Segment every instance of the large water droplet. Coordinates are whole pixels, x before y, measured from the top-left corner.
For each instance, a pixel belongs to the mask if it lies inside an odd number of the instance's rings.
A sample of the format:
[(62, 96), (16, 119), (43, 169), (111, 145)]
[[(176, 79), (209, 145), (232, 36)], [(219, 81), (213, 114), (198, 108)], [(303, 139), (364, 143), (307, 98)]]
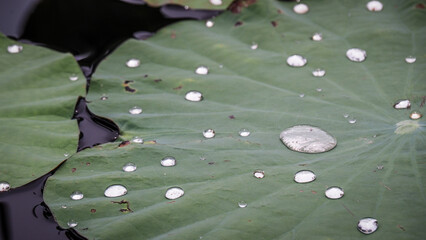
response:
[(242, 208), (246, 208), (248, 204), (244, 201), (239, 201), (238, 204), (239, 207)]
[(163, 158), (160, 163), (161, 163), (162, 166), (167, 167), (171, 167), (176, 165), (176, 159), (174, 157), (168, 156), (164, 158)]
[(315, 41), (320, 41), (324, 38), (322, 38), (322, 34), (320, 33), (316, 33), (312, 36), (312, 40)]
[(359, 219), (358, 226), (359, 227), (357, 227), (359, 231), (365, 234), (370, 234), (376, 231), (378, 227), (378, 222), (376, 219), (372, 218), (364, 218), (360, 220)]
[(203, 96), (202, 93), (194, 90), (190, 90), (192, 91), (187, 92), (185, 96), (185, 99), (189, 101), (196, 102), (202, 101), (203, 100)]
[(330, 199), (339, 199), (344, 196), (344, 192), (342, 188), (335, 186), (327, 188), (325, 192), (325, 196)]
[(69, 220), (67, 224), (70, 228), (73, 228), (77, 226), (78, 224), (79, 223), (74, 220)]
[(306, 65), (307, 61), (305, 58), (299, 55), (292, 55), (287, 58), (287, 63), (289, 66), (296, 67), (302, 67)]
[(357, 122), (358, 121), (354, 118), (350, 118), (349, 120), (348, 118), (348, 122), (351, 124), (353, 124)]
[(252, 133), (247, 129), (244, 128), (239, 131), (239, 135), (242, 137), (246, 137), (250, 135)]
[(300, 3), (298, 4), (293, 7), (293, 11), (298, 14), (304, 14), (308, 12), (309, 11), (309, 7), (306, 4)]
[(261, 179), (265, 177), (265, 174), (263, 170), (256, 170), (253, 172), (253, 176), (256, 178)]
[(205, 66), (199, 66), (195, 71), (196, 74), (201, 75), (207, 75), (209, 71), (207, 67)]
[(332, 136), (320, 128), (307, 125), (298, 125), (289, 128), (280, 133), (280, 137), (281, 141), (290, 149), (294, 151), (306, 153), (320, 153), (328, 151), (334, 148), (337, 144), (337, 140)]
[(80, 200), (84, 198), (84, 197), (83, 193), (79, 191), (77, 191), (73, 192), (70, 196), (70, 198), (73, 200)]
[(298, 171), (294, 176), (294, 181), (298, 183), (308, 183), (314, 181), (316, 178), (316, 176), (312, 171), (308, 170), (300, 170), (302, 171)]
[(413, 56), (409, 56), (405, 58), (405, 61), (410, 64), (416, 62), (416, 57)]
[(23, 48), (23, 46), (17, 45), (12, 45), (7, 47), (7, 51), (12, 54), (14, 54), (22, 52)]
[(206, 27), (210, 28), (214, 26), (214, 21), (210, 20), (207, 20), (205, 24), (206, 26)]
[(108, 187), (107, 187), (104, 193), (105, 196), (110, 198), (123, 196), (123, 195), (127, 194), (127, 188), (122, 185), (112, 185)]
[(216, 6), (221, 5), (222, 5), (222, 0), (209, 0), (211, 4)]
[(378, 12), (382, 10), (383, 8), (383, 4), (379, 1), (372, 1), (368, 2), (366, 6), (369, 11), (374, 12)]
[(366, 58), (367, 56), (366, 51), (358, 48), (352, 48), (348, 50), (347, 49), (346, 55), (348, 59), (354, 62), (363, 62)]
[(166, 191), (165, 196), (168, 199), (172, 200), (182, 197), (184, 194), (184, 190), (182, 188), (178, 187), (173, 187), (171, 188), (170, 188)]
[(410, 118), (414, 120), (420, 119), (422, 116), (422, 114), (418, 111), (412, 111), (410, 114)]
[(126, 66), (130, 68), (135, 68), (140, 66), (140, 60), (138, 59), (130, 59), (126, 62)]
[(134, 138), (133, 136), (132, 142), (135, 143), (143, 144), (144, 143), (144, 139), (140, 137), (136, 136)]
[(325, 70), (321, 69), (317, 69), (313, 71), (312, 74), (313, 76), (318, 77), (323, 77), (325, 74), (326, 73)]
[(258, 44), (254, 42), (253, 42), (251, 46), (249, 47), (253, 50), (256, 50), (258, 48)]
[(208, 139), (213, 138), (215, 135), (215, 131), (212, 129), (207, 129), (203, 131), (203, 136)]
[(135, 164), (131, 162), (127, 163), (122, 167), (122, 168), (124, 172), (132, 172), (136, 170), (137, 168), (136, 164)]
[(411, 102), (408, 100), (400, 100), (396, 102), (393, 107), (396, 109), (409, 109), (411, 106)]
[(136, 106), (132, 107), (130, 110), (129, 108), (129, 113), (133, 115), (136, 115), (142, 113), (142, 108)]
[(72, 81), (77, 81), (78, 79), (78, 75), (74, 74), (73, 74), (69, 76), (69, 80)]
[(2, 181), (4, 182), (0, 182), (0, 192), (5, 192), (9, 190), (10, 188), (10, 184), (8, 182)]

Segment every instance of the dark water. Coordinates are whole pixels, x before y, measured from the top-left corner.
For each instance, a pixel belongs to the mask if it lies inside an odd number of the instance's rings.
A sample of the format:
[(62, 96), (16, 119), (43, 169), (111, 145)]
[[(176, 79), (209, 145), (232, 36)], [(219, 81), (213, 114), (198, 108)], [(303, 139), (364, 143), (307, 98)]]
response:
[[(23, 42), (46, 47), (59, 51), (73, 53), (87, 79), (87, 92), (89, 89), (91, 76), (100, 62), (125, 40), (129, 38), (145, 39), (152, 35), (161, 28), (175, 22), (187, 19), (206, 19), (218, 15), (221, 11), (195, 10), (187, 10), (180, 6), (168, 5), (158, 8), (150, 7), (140, 0), (0, 0), (0, 32), (13, 39)], [(74, 239), (87, 239), (72, 229), (61, 229), (55, 221), (50, 210), (43, 200), (43, 189), (47, 178), (54, 174), (56, 169), (25, 185), (9, 191), (0, 193), (0, 240), (14, 240), (41, 239), (45, 240)], [(84, 98), (78, 97), (73, 118), (78, 121), (80, 132), (78, 151), (100, 144), (114, 141), (118, 138), (119, 132), (118, 126), (110, 120), (91, 113)]]

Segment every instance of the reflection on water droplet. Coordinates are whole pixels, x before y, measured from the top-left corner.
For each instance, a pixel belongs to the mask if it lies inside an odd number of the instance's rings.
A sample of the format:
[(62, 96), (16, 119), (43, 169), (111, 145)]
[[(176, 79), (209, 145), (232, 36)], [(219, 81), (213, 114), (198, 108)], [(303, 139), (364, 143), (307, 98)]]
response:
[(0, 182), (0, 192), (5, 192), (9, 190), (10, 188), (10, 184), (8, 182), (2, 181), (4, 182)]
[(108, 100), (108, 96), (107, 96), (103, 94), (100, 99), (101, 100), (103, 101)]
[(416, 57), (413, 56), (409, 56), (405, 58), (405, 60), (406, 62), (411, 64), (412, 63), (416, 62)]
[(123, 195), (127, 194), (127, 188), (122, 185), (112, 185), (108, 187), (107, 188), (104, 193), (105, 196), (110, 198), (123, 196)]
[(358, 226), (359, 227), (357, 227), (359, 231), (365, 234), (370, 234), (374, 232), (378, 229), (378, 222), (376, 219), (372, 218), (364, 218), (360, 220), (359, 219)]
[(215, 131), (212, 129), (207, 129), (203, 131), (203, 136), (208, 139), (213, 138), (215, 135)]
[(422, 114), (418, 111), (412, 111), (410, 114), (410, 118), (414, 120), (420, 119), (422, 116)]
[(325, 70), (321, 69), (317, 69), (312, 72), (313, 76), (318, 77), (323, 77), (325, 74), (326, 73)]
[(306, 125), (299, 125), (288, 128), (280, 133), (280, 138), (283, 143), (291, 150), (299, 152), (308, 153), (320, 153), (328, 151), (334, 148), (337, 144), (337, 140), (332, 136), (326, 132), (321, 129), (317, 127)]
[(320, 33), (316, 33), (312, 36), (312, 40), (317, 41), (321, 41), (322, 39), (322, 34)]
[(222, 0), (209, 0), (212, 5), (216, 5), (217, 6), (222, 4)]
[(265, 174), (263, 170), (256, 170), (253, 172), (253, 176), (256, 178), (261, 179), (265, 177)]
[(348, 50), (347, 49), (346, 55), (348, 59), (354, 62), (363, 62), (366, 58), (367, 56), (366, 51), (358, 48), (352, 48)]
[(299, 94), (299, 97), (302, 98), (306, 95), (304, 94)]
[(166, 191), (165, 196), (168, 199), (172, 200), (182, 197), (184, 194), (184, 190), (182, 188), (178, 187), (173, 187), (171, 188), (170, 188)]
[(383, 4), (379, 1), (372, 1), (368, 2), (366, 6), (369, 11), (374, 12), (378, 12), (382, 10), (383, 8)]
[(400, 100), (396, 102), (393, 107), (396, 109), (409, 109), (411, 106), (411, 102), (408, 100)]
[(79, 192), (81, 191), (76, 191), (74, 192), (70, 195), (70, 198), (73, 200), (79, 200), (83, 199), (84, 196), (83, 193)]
[(73, 228), (77, 226), (78, 224), (79, 223), (74, 220), (69, 220), (71, 221), (68, 221), (67, 225), (71, 228)]
[(207, 75), (209, 71), (207, 67), (205, 66), (199, 66), (195, 71), (196, 74), (201, 75)]
[(312, 171), (308, 170), (300, 170), (302, 171), (298, 171), (294, 176), (294, 181), (298, 183), (308, 183), (314, 181), (316, 178), (316, 176)]
[(349, 116), (349, 114), (344, 114), (344, 116), (343, 114), (344, 118), (348, 118)]
[(174, 157), (168, 156), (164, 158), (163, 158), (160, 163), (161, 163), (162, 166), (167, 167), (171, 167), (176, 165), (176, 159)]
[(207, 20), (205, 24), (206, 26), (206, 27), (210, 28), (214, 26), (214, 21), (210, 20)]
[(23, 48), (23, 46), (17, 45), (12, 45), (7, 47), (7, 51), (12, 54), (18, 53), (22, 52)]
[(252, 50), (256, 50), (258, 48), (258, 44), (253, 42), (251, 46), (250, 47)]
[(244, 201), (239, 201), (238, 204), (239, 207), (242, 208), (246, 208), (248, 204)]
[(358, 121), (354, 118), (352, 118), (347, 121), (351, 124), (357, 123), (356, 122)]
[(72, 81), (77, 81), (78, 79), (78, 75), (74, 74), (73, 74), (69, 76), (69, 80)]
[(132, 107), (130, 110), (129, 108), (129, 113), (133, 115), (139, 114), (142, 113), (142, 108), (136, 106)]
[(203, 100), (203, 96), (202, 93), (194, 90), (190, 90), (192, 91), (187, 92), (185, 96), (185, 99), (189, 101), (196, 102), (202, 101)]
[(298, 4), (293, 7), (293, 11), (298, 14), (304, 14), (308, 12), (309, 11), (309, 7), (305, 4), (302, 3)]
[(126, 66), (130, 68), (135, 68), (140, 66), (140, 60), (138, 59), (130, 59), (126, 62)]
[(144, 139), (137, 136), (135, 136), (134, 138), (133, 136), (132, 142), (134, 143), (138, 143), (143, 144), (144, 143)]
[(136, 164), (135, 164), (131, 162), (127, 163), (122, 167), (124, 168), (122, 168), (124, 172), (132, 172), (136, 170), (137, 168)]
[(325, 196), (330, 199), (339, 199), (344, 196), (344, 192), (342, 188), (335, 186), (327, 188), (325, 192)]
[(247, 129), (242, 129), (239, 131), (239, 135), (242, 137), (246, 137), (250, 135), (252, 133)]
[(289, 66), (296, 67), (302, 67), (306, 65), (307, 61), (305, 58), (299, 55), (292, 55), (287, 58), (287, 63)]

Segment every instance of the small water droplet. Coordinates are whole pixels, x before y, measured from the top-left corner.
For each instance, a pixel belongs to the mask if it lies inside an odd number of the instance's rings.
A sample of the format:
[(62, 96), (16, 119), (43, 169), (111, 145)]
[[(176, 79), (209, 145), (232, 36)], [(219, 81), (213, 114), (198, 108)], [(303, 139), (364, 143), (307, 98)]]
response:
[(67, 157), (69, 156), (69, 153), (64, 153), (64, 156)]
[(382, 165), (378, 165), (377, 168), (379, 170), (381, 170), (385, 167)]
[(140, 66), (140, 60), (138, 59), (130, 59), (126, 62), (126, 66), (130, 68), (135, 68)]
[(167, 167), (171, 167), (176, 165), (176, 159), (174, 157), (168, 156), (164, 158), (163, 158), (160, 163), (161, 163), (162, 166)]
[(174, 187), (170, 188), (166, 191), (165, 196), (167, 199), (174, 200), (179, 198), (183, 196), (184, 194), (184, 190), (182, 188), (178, 187)]
[(422, 114), (418, 111), (412, 111), (410, 114), (410, 118), (414, 120), (420, 119), (422, 116)]
[(239, 135), (242, 137), (246, 137), (250, 135), (252, 133), (247, 129), (244, 128), (239, 131)]
[(62, 205), (61, 208), (63, 209), (67, 209), (67, 205)]
[(348, 118), (349, 116), (349, 114), (344, 114), (344, 116), (343, 114), (344, 118)]
[(79, 223), (74, 220), (69, 220), (71, 221), (68, 221), (67, 225), (71, 228), (73, 228), (77, 226), (78, 224)]
[(215, 131), (212, 129), (207, 129), (203, 131), (203, 136), (208, 139), (213, 138), (215, 135)]
[(108, 96), (107, 96), (104, 94), (103, 94), (100, 99), (101, 100), (103, 101), (108, 100)]
[(406, 63), (410, 63), (409, 64), (416, 62), (416, 57), (412, 56), (409, 56), (405, 58)]
[(292, 67), (301, 67), (305, 66), (307, 62), (306, 58), (303, 57), (299, 55), (292, 55), (287, 58), (287, 64)]
[(191, 8), (187, 5), (185, 5), (184, 8), (185, 10), (189, 10)]
[(206, 27), (210, 28), (214, 26), (214, 21), (210, 20), (207, 20), (205, 24), (206, 26)]
[(369, 11), (374, 12), (378, 12), (382, 10), (383, 8), (383, 4), (379, 1), (372, 1), (368, 2), (366, 6)]
[(251, 46), (249, 47), (253, 50), (256, 50), (258, 48), (258, 44), (254, 42), (253, 42)]
[(306, 95), (304, 94), (299, 94), (299, 97), (302, 98)]
[(73, 74), (69, 76), (69, 80), (72, 81), (77, 81), (79, 77), (77, 76), (79, 75)]
[(359, 227), (357, 227), (359, 231), (365, 234), (370, 234), (374, 232), (378, 229), (378, 222), (376, 219), (367, 217), (369, 218), (364, 218), (360, 220), (359, 219), (358, 226)]
[(196, 74), (201, 75), (207, 75), (209, 71), (209, 69), (205, 66), (199, 66), (195, 71)]
[(325, 70), (321, 69), (317, 69), (312, 72), (313, 76), (318, 77), (323, 77), (325, 74), (326, 73)]
[(135, 143), (143, 144), (144, 143), (144, 139), (140, 137), (136, 136), (134, 138), (133, 136), (132, 142)]
[(2, 181), (4, 182), (0, 182), (0, 192), (4, 192), (9, 191), (10, 187), (10, 184), (8, 182)]
[(124, 172), (134, 172), (137, 168), (136, 164), (135, 164), (131, 162), (127, 163), (126, 163), (122, 168)]
[(253, 176), (256, 178), (261, 179), (265, 177), (265, 174), (263, 170), (256, 170), (253, 172)]
[(216, 6), (221, 5), (222, 5), (222, 0), (209, 0), (211, 4)]
[(221, 64), (220, 63), (219, 68), (223, 68), (223, 65)]
[(70, 198), (73, 200), (80, 200), (84, 198), (84, 197), (83, 193), (79, 191), (77, 191), (73, 192), (70, 196)]
[(202, 101), (203, 100), (203, 96), (202, 93), (194, 90), (190, 90), (192, 91), (187, 92), (185, 96), (185, 99), (189, 101), (196, 102)]
[(238, 204), (239, 207), (242, 208), (246, 208), (248, 204), (244, 201), (239, 201)]
[(348, 50), (347, 49), (346, 55), (348, 59), (354, 62), (363, 62), (366, 58), (367, 56), (366, 51), (358, 48), (352, 48)]
[(115, 197), (119, 197), (127, 194), (127, 188), (122, 185), (112, 185), (108, 187), (107, 187), (104, 193), (105, 196), (111, 198)]
[(308, 170), (300, 170), (302, 171), (298, 171), (294, 176), (294, 181), (298, 183), (308, 183), (314, 181), (316, 179), (316, 175), (312, 171)]
[(298, 4), (293, 7), (293, 11), (298, 14), (304, 14), (308, 12), (309, 11), (309, 7), (306, 4), (300, 3)]
[(23, 48), (23, 46), (19, 45), (12, 45), (7, 47), (7, 51), (12, 54), (14, 54), (22, 52)]
[(320, 128), (308, 125), (298, 125), (289, 128), (285, 130), (280, 133), (280, 138), (283, 143), (287, 147), (291, 150), (299, 152), (308, 153), (320, 153), (328, 151), (334, 148), (337, 144), (337, 140), (332, 136)]
[(324, 38), (322, 38), (322, 34), (320, 33), (316, 33), (312, 36), (312, 40), (315, 41), (320, 41)]
[(317, 88), (316, 91), (318, 92), (322, 92), (322, 89), (321, 88)]
[(342, 188), (335, 186), (327, 188), (325, 192), (325, 196), (330, 199), (339, 199), (343, 197), (344, 196), (344, 192)]
[(206, 156), (202, 155), (201, 157), (200, 155), (200, 160), (205, 161), (207, 159)]
[(142, 113), (142, 108), (136, 106), (132, 107), (130, 110), (129, 108), (129, 113), (133, 115), (139, 114)]
[(348, 118), (348, 122), (351, 124), (353, 124), (357, 122), (358, 121), (354, 118), (350, 118), (349, 120)]
[(400, 100), (395, 103), (393, 107), (396, 109), (409, 109), (411, 107), (411, 103), (410, 101), (405, 99), (406, 100)]

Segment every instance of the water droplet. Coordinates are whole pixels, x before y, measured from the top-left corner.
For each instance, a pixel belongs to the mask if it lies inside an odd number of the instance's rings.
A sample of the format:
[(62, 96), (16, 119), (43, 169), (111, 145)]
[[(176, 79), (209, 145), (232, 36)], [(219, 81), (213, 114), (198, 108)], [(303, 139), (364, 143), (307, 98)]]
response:
[(185, 5), (184, 8), (185, 10), (189, 10), (191, 8), (187, 5)]
[(359, 227), (357, 227), (359, 231), (365, 234), (370, 234), (376, 231), (378, 227), (378, 222), (376, 219), (372, 218), (364, 218), (360, 220), (359, 219), (358, 226)]
[(414, 120), (420, 119), (422, 116), (422, 114), (418, 111), (412, 111), (410, 114), (410, 118)]
[(381, 170), (385, 167), (382, 165), (378, 165), (377, 168), (379, 170)]
[(222, 0), (209, 0), (211, 4), (216, 6), (221, 5), (222, 5)]
[(129, 113), (133, 115), (139, 114), (142, 113), (142, 108), (136, 106), (132, 107), (130, 110), (129, 108)]
[(67, 205), (62, 205), (61, 208), (63, 209), (67, 209)]
[(207, 159), (206, 156), (202, 155), (201, 157), (200, 155), (200, 160), (202, 160), (203, 161)]
[(403, 121), (401, 121), (396, 124), (396, 128), (394, 132), (394, 133), (399, 134), (407, 134), (412, 132), (419, 128), (420, 126), (418, 122), (419, 121), (405, 120)]
[(7, 51), (12, 54), (14, 54), (22, 52), (23, 48), (23, 46), (17, 45), (12, 45), (7, 47)]
[(239, 201), (238, 204), (239, 207), (242, 208), (246, 208), (248, 204), (244, 201)]
[(352, 48), (348, 50), (347, 49), (346, 55), (348, 59), (354, 62), (363, 62), (366, 58), (367, 56), (366, 51), (358, 48)]
[(136, 164), (135, 164), (131, 162), (127, 163), (122, 167), (122, 168), (124, 172), (132, 172), (136, 170), (137, 168)]
[(316, 91), (318, 92), (322, 92), (322, 89), (321, 88), (317, 88)]
[(312, 36), (312, 40), (315, 41), (320, 41), (324, 38), (322, 38), (322, 34), (320, 33), (316, 33)]
[(101, 100), (103, 101), (108, 100), (108, 96), (107, 96), (103, 94), (100, 99)]
[(135, 143), (143, 144), (144, 143), (144, 139), (137, 136), (135, 136), (134, 138), (133, 136), (132, 142)]
[(287, 64), (292, 67), (302, 67), (306, 65), (307, 61), (305, 58), (299, 55), (292, 55), (287, 58)]
[(210, 20), (207, 20), (205, 24), (206, 26), (206, 27), (210, 28), (214, 26), (214, 21)]
[(261, 179), (265, 177), (265, 174), (263, 170), (256, 170), (253, 172), (253, 176), (256, 178)]
[(300, 170), (302, 171), (298, 171), (294, 176), (294, 181), (298, 183), (308, 183), (314, 181), (316, 179), (316, 175), (312, 171), (308, 170)]
[(140, 66), (140, 60), (138, 59), (130, 59), (126, 62), (126, 66), (130, 68), (135, 68)]
[(173, 157), (169, 156), (164, 158), (161, 160), (161, 165), (165, 167), (171, 167), (176, 165), (176, 159)]
[(325, 74), (326, 73), (325, 70), (321, 69), (317, 69), (312, 72), (313, 76), (318, 77), (323, 77)]
[(70, 195), (70, 198), (73, 200), (79, 200), (83, 199), (84, 196), (83, 193), (79, 192), (81, 191), (76, 191), (74, 192)]
[(305, 4), (302, 3), (298, 4), (293, 7), (293, 11), (298, 14), (304, 14), (308, 12), (309, 11), (309, 7)]
[(185, 99), (189, 101), (196, 102), (202, 101), (203, 100), (203, 96), (202, 93), (194, 90), (190, 90), (192, 91), (187, 92), (185, 96)]
[(332, 136), (326, 132), (319, 128), (307, 125), (298, 125), (289, 128), (285, 130), (280, 133), (280, 138), (283, 143), (290, 149), (294, 151), (306, 153), (320, 153), (328, 151), (334, 148), (337, 144), (337, 140)]
[(304, 94), (299, 94), (299, 97), (302, 98), (306, 95)]
[(122, 185), (112, 185), (108, 187), (107, 187), (104, 193), (105, 196), (110, 198), (123, 196), (123, 195), (127, 194), (127, 188)]
[(239, 135), (242, 137), (246, 137), (250, 135), (251, 133), (249, 130), (244, 128), (245, 129), (242, 129), (239, 131)]
[(344, 116), (343, 114), (344, 118), (348, 118), (349, 116), (349, 114), (344, 114)]
[(207, 67), (205, 66), (199, 66), (195, 71), (196, 74), (201, 75), (207, 75), (209, 71)]
[(251, 46), (250, 47), (252, 50), (256, 50), (258, 48), (258, 44), (253, 42)]
[(184, 190), (182, 188), (178, 187), (173, 187), (171, 188), (170, 188), (166, 191), (165, 196), (167, 199), (174, 200), (183, 196), (184, 194)]
[(64, 153), (64, 156), (67, 157), (69, 156), (69, 153)]
[(79, 75), (73, 74), (69, 76), (69, 80), (72, 81), (77, 81), (79, 77), (77, 76)]
[(383, 8), (383, 4), (379, 1), (372, 1), (368, 2), (366, 6), (369, 11), (374, 12), (378, 12), (382, 10)]
[(396, 102), (393, 107), (396, 109), (409, 109), (411, 106), (411, 102), (408, 100), (400, 100)]
[(68, 221), (67, 225), (71, 228), (73, 228), (77, 226), (78, 224), (79, 223), (74, 220), (69, 220), (71, 221)]
[(8, 182), (2, 181), (4, 182), (0, 182), (0, 192), (5, 192), (9, 190), (10, 188), (10, 184)]
[(325, 192), (325, 196), (330, 199), (339, 199), (344, 196), (344, 192), (342, 188), (334, 186), (332, 187), (327, 188)]
[(207, 129), (203, 131), (203, 136), (208, 139), (213, 138), (215, 135), (215, 131), (212, 129)]
[(347, 121), (351, 124), (353, 124), (357, 122), (358, 121), (354, 118), (351, 118)]
[(413, 56), (409, 56), (405, 58), (405, 60), (406, 62), (411, 64), (412, 63), (416, 62), (416, 57)]

